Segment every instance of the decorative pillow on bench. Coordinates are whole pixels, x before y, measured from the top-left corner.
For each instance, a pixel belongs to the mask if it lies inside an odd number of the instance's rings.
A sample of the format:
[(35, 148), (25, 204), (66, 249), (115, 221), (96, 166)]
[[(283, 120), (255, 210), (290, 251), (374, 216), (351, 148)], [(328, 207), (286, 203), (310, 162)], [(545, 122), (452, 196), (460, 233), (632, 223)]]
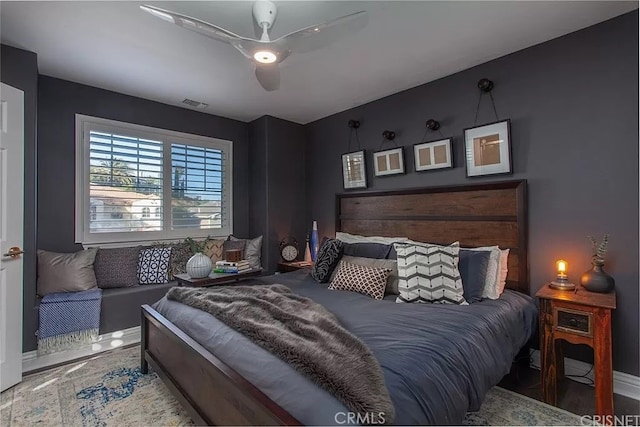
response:
[(141, 248), (141, 245), (136, 247), (110, 248), (99, 249), (95, 258), (94, 269), (98, 287), (102, 289), (132, 287), (138, 285), (137, 271), (138, 259)]
[(94, 271), (94, 261), (96, 257), (97, 249), (93, 248), (91, 249), (83, 250), (73, 253), (58, 253), (41, 250), (37, 250), (37, 261), (38, 267), (37, 290), (38, 295), (43, 296), (53, 293), (85, 291), (98, 288)]
[(208, 239), (205, 243), (204, 249), (203, 253), (210, 258), (214, 265), (218, 261), (224, 260), (224, 245), (225, 239)]
[(163, 284), (169, 282), (169, 267), (172, 249), (171, 247), (167, 247), (163, 248), (146, 248), (141, 250), (139, 254), (137, 268), (137, 276), (139, 284)]

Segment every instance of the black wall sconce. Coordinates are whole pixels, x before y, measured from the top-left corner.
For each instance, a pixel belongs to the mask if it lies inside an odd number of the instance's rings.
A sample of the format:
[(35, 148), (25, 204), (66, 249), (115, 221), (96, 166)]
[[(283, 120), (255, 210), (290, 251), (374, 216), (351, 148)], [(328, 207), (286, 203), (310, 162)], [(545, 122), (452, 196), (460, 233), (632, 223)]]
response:
[(486, 78), (483, 78), (479, 80), (477, 85), (480, 90), (485, 93), (491, 92), (491, 91), (494, 87), (494, 82)]
[(437, 120), (433, 119), (429, 119), (426, 123), (426, 128), (430, 130), (435, 131), (439, 129), (440, 128), (440, 124)]
[(384, 130), (382, 134), (384, 140), (392, 141), (395, 139), (396, 135), (397, 134), (393, 131), (388, 130)]
[(349, 120), (348, 123), (348, 127), (351, 129), (358, 129), (360, 126), (360, 121), (354, 120)]
[(480, 91), (480, 94), (478, 100), (474, 122), (474, 126), (478, 125), (477, 124), (478, 114), (480, 107), (480, 105), (483, 95), (488, 94), (490, 98), (495, 116), (497, 121), (499, 120), (498, 117), (497, 110), (495, 105), (495, 101), (491, 92), (494, 87), (494, 82), (487, 78), (483, 78), (478, 81), (477, 86)]

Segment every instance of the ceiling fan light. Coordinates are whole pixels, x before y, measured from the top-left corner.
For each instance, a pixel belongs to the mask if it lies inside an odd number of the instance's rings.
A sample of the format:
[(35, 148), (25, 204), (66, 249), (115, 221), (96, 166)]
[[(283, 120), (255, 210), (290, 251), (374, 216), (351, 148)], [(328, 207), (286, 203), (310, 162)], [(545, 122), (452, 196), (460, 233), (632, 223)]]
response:
[(256, 61), (267, 64), (274, 63), (277, 59), (277, 57), (273, 52), (269, 51), (256, 51), (253, 56)]

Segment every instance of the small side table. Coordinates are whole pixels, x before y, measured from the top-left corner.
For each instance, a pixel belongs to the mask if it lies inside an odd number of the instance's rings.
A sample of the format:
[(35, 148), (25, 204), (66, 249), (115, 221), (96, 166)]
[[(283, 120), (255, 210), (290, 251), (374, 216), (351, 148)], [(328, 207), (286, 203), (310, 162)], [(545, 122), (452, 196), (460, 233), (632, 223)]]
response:
[(287, 262), (282, 261), (278, 263), (278, 272), (283, 273), (290, 272), (302, 269), (308, 269), (312, 268), (313, 264), (305, 261), (301, 261)]
[(557, 379), (564, 379), (564, 359), (560, 340), (565, 340), (572, 344), (585, 344), (591, 347), (594, 352), (596, 414), (601, 415), (614, 415), (611, 322), (611, 311), (616, 308), (616, 296), (615, 291), (606, 294), (590, 292), (578, 285), (576, 292), (556, 290), (544, 285), (536, 294), (540, 301), (539, 325), (540, 333), (540, 348), (542, 397), (545, 402), (555, 406), (557, 402)]
[(212, 272), (208, 277), (196, 279), (197, 278), (192, 278), (187, 274), (178, 274), (174, 276), (179, 286), (206, 287), (230, 283), (261, 275), (262, 269), (253, 269), (249, 271), (241, 273), (218, 273)]

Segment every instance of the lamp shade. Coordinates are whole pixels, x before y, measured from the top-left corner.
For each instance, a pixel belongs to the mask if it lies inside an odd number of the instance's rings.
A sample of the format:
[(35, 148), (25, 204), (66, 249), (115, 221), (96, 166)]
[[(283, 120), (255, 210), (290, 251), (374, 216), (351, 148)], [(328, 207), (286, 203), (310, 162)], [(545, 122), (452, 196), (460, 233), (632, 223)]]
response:
[(556, 261), (556, 269), (559, 275), (560, 274), (566, 274), (568, 270), (568, 264), (565, 260), (559, 259), (561, 260)]
[(562, 290), (575, 290), (575, 284), (569, 282), (567, 274), (568, 270), (568, 262), (559, 258), (556, 262), (557, 277), (555, 281), (552, 282), (548, 285), (552, 288)]

